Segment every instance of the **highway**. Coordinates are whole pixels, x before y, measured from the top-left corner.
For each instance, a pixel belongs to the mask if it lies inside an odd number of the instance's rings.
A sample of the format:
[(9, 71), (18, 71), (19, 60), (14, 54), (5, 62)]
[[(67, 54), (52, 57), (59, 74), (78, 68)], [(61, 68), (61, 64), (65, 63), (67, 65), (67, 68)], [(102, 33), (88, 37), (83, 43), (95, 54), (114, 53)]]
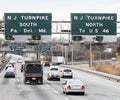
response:
[[(109, 80), (105, 78), (89, 73), (80, 71), (78, 70), (72, 69), (73, 71), (73, 78), (76, 78), (82, 80), (85, 85), (86, 89), (85, 95), (72, 94), (66, 95), (62, 93), (62, 83), (68, 78), (63, 79), (62, 77), (60, 81), (48, 81), (47, 78), (47, 74), (49, 70), (49, 67), (44, 67), (44, 81), (43, 85), (30, 84), (26, 84), (26, 86), (23, 82), (23, 73), (20, 72), (21, 63), (17, 63), (17, 56), (13, 56), (11, 60), (15, 62), (16, 72), (16, 78), (4, 78), (4, 76), (5, 68), (0, 74), (0, 100), (119, 100), (120, 98), (120, 83), (112, 80)], [(59, 70), (63, 69), (61, 68), (63, 67), (59, 67)]]

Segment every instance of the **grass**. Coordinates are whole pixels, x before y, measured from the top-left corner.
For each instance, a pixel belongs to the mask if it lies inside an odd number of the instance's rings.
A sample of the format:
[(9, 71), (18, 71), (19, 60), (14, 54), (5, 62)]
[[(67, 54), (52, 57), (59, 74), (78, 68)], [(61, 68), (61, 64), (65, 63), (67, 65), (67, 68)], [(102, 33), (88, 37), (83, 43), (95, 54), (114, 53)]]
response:
[(94, 70), (103, 72), (112, 74), (120, 76), (120, 61), (111, 61), (113, 62), (108, 62), (104, 63), (106, 62), (102, 63), (104, 62), (99, 63), (95, 64), (97, 63), (93, 63), (92, 69)]

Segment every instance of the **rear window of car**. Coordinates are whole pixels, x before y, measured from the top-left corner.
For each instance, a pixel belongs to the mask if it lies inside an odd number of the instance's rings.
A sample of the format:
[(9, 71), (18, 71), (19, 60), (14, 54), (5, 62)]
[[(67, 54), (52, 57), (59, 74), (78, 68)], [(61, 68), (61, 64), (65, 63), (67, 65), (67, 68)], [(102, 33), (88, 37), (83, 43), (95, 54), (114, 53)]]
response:
[(58, 70), (58, 68), (52, 68), (49, 70)]
[(81, 84), (81, 82), (77, 80), (72, 80), (74, 81), (69, 81), (68, 83), (73, 85), (76, 84)]
[(50, 73), (54, 75), (58, 75), (59, 73), (59, 71), (51, 71)]
[(45, 64), (46, 66), (50, 66), (49, 62), (46, 62)]
[(69, 69), (64, 69), (64, 72), (71, 72), (71, 70)]

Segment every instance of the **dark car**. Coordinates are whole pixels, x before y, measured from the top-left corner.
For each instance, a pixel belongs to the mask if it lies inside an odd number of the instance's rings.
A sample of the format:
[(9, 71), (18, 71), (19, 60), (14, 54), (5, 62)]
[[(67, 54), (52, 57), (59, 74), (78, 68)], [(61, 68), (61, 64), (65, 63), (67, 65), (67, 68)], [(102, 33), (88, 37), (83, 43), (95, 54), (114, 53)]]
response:
[(60, 75), (58, 74), (60, 74), (58, 70), (50, 70), (50, 72), (48, 74), (47, 79), (50, 80), (56, 80), (60, 81)]
[(45, 62), (44, 66), (46, 67), (50, 67), (50, 63), (49, 62)]
[(21, 72), (23, 72), (24, 66), (24, 64), (22, 64), (21, 67), (20, 71), (21, 69)]

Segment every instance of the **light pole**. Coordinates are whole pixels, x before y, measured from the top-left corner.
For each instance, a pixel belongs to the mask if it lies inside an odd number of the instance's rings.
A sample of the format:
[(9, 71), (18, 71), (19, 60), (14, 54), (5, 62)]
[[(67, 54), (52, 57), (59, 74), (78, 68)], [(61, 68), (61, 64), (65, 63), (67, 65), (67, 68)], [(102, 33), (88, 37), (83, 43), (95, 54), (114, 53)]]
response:
[(72, 39), (70, 43), (71, 49), (71, 53), (72, 51), (71, 56), (71, 60), (73, 66), (73, 58), (74, 54), (73, 47), (73, 42)]
[(93, 67), (92, 66), (92, 44), (90, 40), (90, 55), (89, 68)]

